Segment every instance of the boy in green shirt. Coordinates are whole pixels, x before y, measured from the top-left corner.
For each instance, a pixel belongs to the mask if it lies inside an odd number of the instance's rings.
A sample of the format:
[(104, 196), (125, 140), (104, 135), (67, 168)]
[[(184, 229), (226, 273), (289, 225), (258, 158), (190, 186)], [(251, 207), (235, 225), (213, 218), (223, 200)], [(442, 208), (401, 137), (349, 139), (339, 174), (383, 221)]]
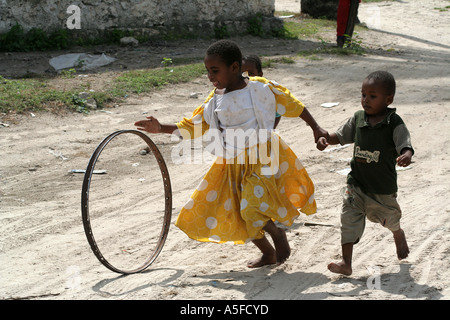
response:
[(362, 85), (362, 94), (361, 103), (364, 110), (357, 111), (350, 119), (335, 132), (319, 139), (317, 143), (317, 148), (322, 151), (329, 145), (354, 143), (354, 153), (351, 162), (351, 171), (347, 178), (347, 187), (345, 191), (341, 221), (342, 262), (336, 263), (330, 263), (327, 268), (332, 272), (350, 276), (352, 272), (352, 256), (354, 244), (358, 243), (363, 233), (365, 225), (365, 218), (382, 225), (392, 231), (396, 245), (398, 258), (403, 259), (408, 256), (409, 250), (404, 232), (400, 227), (401, 211), (396, 199), (397, 185), (397, 174), (395, 168), (396, 164), (405, 167), (410, 164), (414, 151), (411, 145), (410, 134), (403, 121), (389, 105), (393, 103), (396, 85), (394, 77), (389, 72), (377, 71), (367, 76)]

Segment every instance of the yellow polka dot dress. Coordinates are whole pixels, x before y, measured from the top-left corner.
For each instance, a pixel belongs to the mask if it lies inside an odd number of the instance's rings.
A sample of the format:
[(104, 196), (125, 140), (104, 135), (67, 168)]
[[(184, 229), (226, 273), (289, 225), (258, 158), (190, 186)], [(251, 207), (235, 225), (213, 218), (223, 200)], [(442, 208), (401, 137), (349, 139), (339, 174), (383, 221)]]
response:
[[(271, 133), (271, 139), (259, 142), (256, 147), (262, 150), (271, 150), (271, 163), (259, 158), (255, 160), (248, 148), (240, 155), (239, 160), (219, 156), (203, 178), (181, 210), (176, 222), (177, 226), (191, 238), (200, 241), (222, 243), (228, 242), (240, 244), (264, 237), (263, 227), (271, 219), (287, 226), (291, 225), (300, 211), (308, 215), (316, 212), (316, 203), (314, 197), (314, 185), (305, 169), (298, 158), (285, 142), (276, 133)], [(210, 114), (217, 114), (216, 124), (222, 133), (231, 128), (251, 126), (257, 129), (274, 124), (275, 111), (283, 116), (297, 117), (302, 113), (304, 105), (293, 96), (287, 89), (276, 83), (263, 78), (251, 78), (246, 90), (238, 90), (223, 95), (225, 103), (215, 103), (218, 93), (213, 91), (202, 105), (195, 110), (191, 118), (184, 118), (177, 126), (183, 138), (196, 138), (214, 127)], [(221, 109), (226, 110), (221, 114)]]

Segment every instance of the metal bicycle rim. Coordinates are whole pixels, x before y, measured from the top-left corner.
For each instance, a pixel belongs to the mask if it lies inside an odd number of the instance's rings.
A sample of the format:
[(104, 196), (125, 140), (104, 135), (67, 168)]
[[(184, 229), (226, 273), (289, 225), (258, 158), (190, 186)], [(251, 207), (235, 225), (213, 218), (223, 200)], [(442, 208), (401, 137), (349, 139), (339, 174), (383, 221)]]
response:
[[(112, 271), (123, 274), (129, 274), (141, 272), (150, 266), (158, 256), (163, 247), (169, 231), (172, 211), (172, 195), (170, 179), (166, 164), (159, 150), (152, 140), (145, 133), (135, 130), (120, 130), (108, 135), (98, 146), (92, 155), (88, 164), (84, 177), (82, 189), (81, 205), (83, 226), (87, 239), (94, 254), (103, 265)], [(110, 141), (121, 134), (134, 134), (142, 138), (146, 143), (158, 162), (162, 177), (164, 186), (165, 204), (164, 220), (158, 242), (156, 248), (146, 261), (140, 266), (131, 270), (123, 270), (115, 267), (103, 256), (97, 245), (91, 226), (89, 212), (89, 191), (92, 174), (96, 163), (101, 153)]]

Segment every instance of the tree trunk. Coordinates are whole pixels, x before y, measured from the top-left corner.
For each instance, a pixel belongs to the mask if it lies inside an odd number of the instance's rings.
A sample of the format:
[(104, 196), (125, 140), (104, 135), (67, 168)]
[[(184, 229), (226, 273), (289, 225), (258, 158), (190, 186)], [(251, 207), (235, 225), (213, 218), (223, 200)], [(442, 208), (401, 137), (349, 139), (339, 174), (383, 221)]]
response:
[(358, 24), (358, 17), (357, 19), (359, 5), (359, 1), (357, 0), (351, 0), (349, 12), (349, 17), (347, 23), (346, 31), (345, 34), (346, 34), (351, 38), (353, 35), (354, 27), (357, 22)]
[(325, 18), (333, 20), (336, 20), (337, 15), (337, 11), (339, 0), (301, 0), (301, 12), (309, 15), (314, 18)]

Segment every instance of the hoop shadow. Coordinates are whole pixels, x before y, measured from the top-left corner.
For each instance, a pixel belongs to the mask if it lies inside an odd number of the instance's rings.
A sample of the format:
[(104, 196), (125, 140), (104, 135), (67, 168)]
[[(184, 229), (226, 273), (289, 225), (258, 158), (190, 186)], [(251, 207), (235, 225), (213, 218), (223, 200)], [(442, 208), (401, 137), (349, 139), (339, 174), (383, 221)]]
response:
[[(161, 286), (167, 285), (173, 281), (179, 278), (185, 271), (171, 268), (159, 268), (157, 269), (152, 269), (146, 270), (136, 274), (120, 275), (114, 278), (109, 279), (105, 279), (100, 281), (92, 287), (93, 291), (102, 294), (114, 297), (123, 296), (128, 294), (146, 289), (156, 285), (163, 285)], [(145, 274), (148, 273), (157, 272), (159, 271), (174, 271), (174, 273), (169, 276), (161, 281), (157, 282), (148, 283), (134, 287), (134, 288), (118, 293), (113, 293), (103, 289), (111, 284), (115, 282), (123, 279), (127, 277), (132, 277), (132, 276)], [(142, 280), (142, 277), (139, 278)]]

